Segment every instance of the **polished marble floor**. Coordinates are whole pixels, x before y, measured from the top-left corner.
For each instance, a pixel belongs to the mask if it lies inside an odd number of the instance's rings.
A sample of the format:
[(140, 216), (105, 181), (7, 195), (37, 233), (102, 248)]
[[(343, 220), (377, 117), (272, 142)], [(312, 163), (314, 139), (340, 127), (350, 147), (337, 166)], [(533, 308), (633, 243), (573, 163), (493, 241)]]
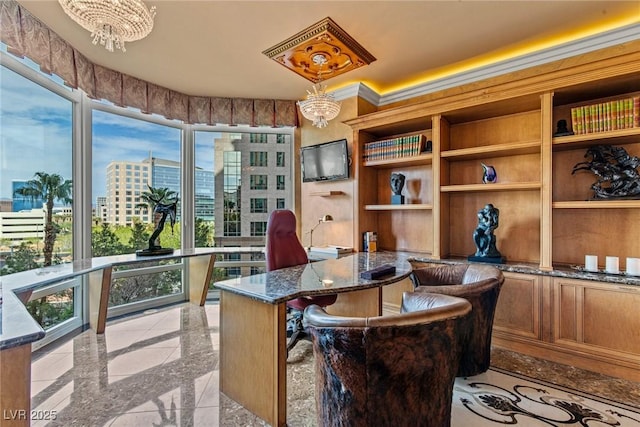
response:
[[(97, 335), (89, 330), (70, 339), (35, 352), (32, 365), (32, 409), (44, 414), (55, 415), (55, 420), (31, 422), (35, 426), (260, 426), (266, 424), (218, 391), (219, 307), (214, 302), (203, 307), (187, 304), (176, 305), (109, 322), (104, 335)], [(613, 378), (500, 350), (494, 350), (491, 364), (516, 372), (640, 407), (640, 384)], [(312, 366), (313, 355), (310, 343), (302, 341), (292, 350), (288, 362), (288, 422), (290, 426), (315, 426), (315, 403), (313, 395)]]

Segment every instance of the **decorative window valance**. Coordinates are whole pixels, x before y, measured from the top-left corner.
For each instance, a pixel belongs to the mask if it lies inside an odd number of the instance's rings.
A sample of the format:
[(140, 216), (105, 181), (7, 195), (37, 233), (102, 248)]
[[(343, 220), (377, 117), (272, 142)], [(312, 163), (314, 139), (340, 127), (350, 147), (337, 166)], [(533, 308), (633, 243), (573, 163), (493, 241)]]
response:
[(19, 57), (27, 57), (38, 64), (42, 72), (59, 75), (69, 87), (82, 89), (89, 97), (107, 100), (117, 105), (137, 108), (146, 113), (152, 113), (189, 123), (216, 125), (220, 124), (281, 127), (282, 126), (298, 126), (296, 101), (234, 98), (224, 98), (189, 96), (130, 76), (93, 63), (25, 9), (14, 0), (1, 0), (0, 5), (0, 40), (6, 44), (10, 53)]

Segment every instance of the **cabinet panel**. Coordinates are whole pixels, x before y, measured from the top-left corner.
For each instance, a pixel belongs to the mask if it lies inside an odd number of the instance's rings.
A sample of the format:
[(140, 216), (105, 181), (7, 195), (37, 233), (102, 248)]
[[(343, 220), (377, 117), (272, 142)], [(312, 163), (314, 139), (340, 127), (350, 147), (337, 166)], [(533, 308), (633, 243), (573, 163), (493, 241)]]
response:
[(504, 332), (532, 338), (539, 339), (541, 334), (540, 319), (541, 278), (539, 276), (529, 275), (504, 273), (505, 277), (505, 281), (501, 289), (494, 320), (494, 329)]
[(497, 241), (497, 249), (511, 262), (539, 262), (540, 254), (540, 197), (538, 191), (512, 191), (510, 192), (489, 192), (462, 194), (455, 193), (449, 194), (449, 213), (450, 223), (448, 229), (448, 240), (450, 252), (449, 256), (464, 257), (475, 253), (476, 248), (473, 239), (473, 232), (478, 225), (477, 212), (490, 202), (500, 210), (499, 227), (494, 231)]
[(554, 315), (554, 322), (557, 326), (555, 332), (556, 339), (560, 341), (567, 340), (574, 342), (578, 345), (591, 347), (595, 351), (622, 357), (621, 352), (637, 359), (640, 354), (640, 313), (638, 309), (640, 302), (640, 289), (629, 286), (619, 286), (601, 283), (567, 279), (555, 279), (554, 283), (556, 299), (556, 309)]
[(584, 343), (614, 350), (640, 354), (640, 313), (638, 309), (640, 305), (640, 292), (634, 292), (629, 289), (619, 288), (609, 289), (585, 288), (584, 293), (583, 311), (584, 321)]

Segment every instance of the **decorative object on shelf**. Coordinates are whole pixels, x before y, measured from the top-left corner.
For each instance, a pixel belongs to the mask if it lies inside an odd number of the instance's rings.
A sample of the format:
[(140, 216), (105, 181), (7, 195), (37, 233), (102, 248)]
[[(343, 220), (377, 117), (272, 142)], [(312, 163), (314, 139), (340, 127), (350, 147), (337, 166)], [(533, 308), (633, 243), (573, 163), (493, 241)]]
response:
[(111, 52), (116, 48), (126, 52), (124, 43), (140, 40), (147, 36), (153, 28), (155, 13), (155, 6), (148, 8), (142, 0), (58, 0), (65, 13), (77, 23), (90, 32), (95, 46), (98, 42)]
[(609, 273), (614, 274), (618, 274), (620, 273), (619, 266), (619, 258), (614, 256), (606, 256), (606, 272)]
[(467, 256), (469, 261), (474, 261), (496, 263), (502, 263), (506, 260), (496, 248), (496, 238), (493, 231), (499, 226), (499, 209), (495, 208), (492, 204), (488, 204), (477, 212), (478, 221), (478, 225), (473, 234), (473, 238), (477, 249), (474, 255)]
[(640, 159), (635, 156), (630, 156), (624, 148), (610, 145), (597, 145), (588, 148), (584, 157), (590, 160), (578, 163), (573, 167), (572, 175), (579, 171), (584, 170), (590, 171), (597, 176), (597, 181), (590, 187), (594, 192), (594, 199), (608, 199), (619, 198), (636, 199), (640, 198), (640, 174), (637, 169), (640, 165)]
[(425, 144), (424, 150), (423, 151), (428, 153), (432, 152), (432, 146), (433, 144), (431, 140), (427, 140)]
[(335, 118), (339, 114), (341, 106), (339, 102), (335, 101), (334, 95), (326, 93), (326, 85), (322, 83), (321, 66), (327, 62), (327, 58), (322, 54), (318, 53), (312, 57), (312, 61), (316, 64), (320, 66), (318, 73), (318, 82), (312, 86), (313, 92), (309, 91), (306, 99), (297, 102), (303, 116), (312, 121), (314, 126), (321, 128), (326, 127), (329, 121)]
[(311, 228), (309, 232), (310, 236), (309, 251), (313, 245), (312, 238), (313, 240), (313, 232), (321, 223), (333, 221), (333, 217), (329, 214), (325, 214), (324, 216), (318, 219), (318, 223)]
[(393, 193), (391, 197), (391, 204), (395, 205), (404, 204), (405, 198), (401, 193), (405, 183), (406, 178), (404, 174), (398, 173), (392, 173), (390, 178), (390, 182), (391, 188)]
[(586, 255), (585, 258), (585, 270), (588, 271), (597, 272), (598, 270), (598, 259), (597, 255)]
[(627, 274), (636, 276), (640, 275), (640, 258), (636, 258), (628, 257), (626, 259), (626, 272)]
[(174, 194), (165, 188), (159, 190), (165, 190), (159, 192), (150, 187), (146, 198), (153, 204), (153, 216), (155, 227), (154, 231), (149, 239), (149, 246), (147, 249), (135, 251), (138, 256), (148, 256), (168, 254), (173, 253), (174, 248), (161, 248), (159, 237), (164, 228), (167, 217), (169, 217), (172, 230), (172, 234), (176, 222), (177, 206), (179, 200), (176, 194), (171, 200), (165, 201), (165, 197), (170, 197)]
[(480, 163), (483, 169), (483, 173), (482, 182), (486, 184), (489, 183), (493, 183), (497, 182), (497, 173), (494, 167), (492, 166), (485, 165), (484, 163)]
[(553, 135), (554, 137), (565, 136), (573, 135), (575, 133), (568, 129), (567, 122), (566, 120), (563, 119), (559, 120), (558, 119), (556, 132)]
[(368, 231), (363, 233), (363, 251), (366, 252), (376, 252), (377, 250), (377, 233), (373, 231)]

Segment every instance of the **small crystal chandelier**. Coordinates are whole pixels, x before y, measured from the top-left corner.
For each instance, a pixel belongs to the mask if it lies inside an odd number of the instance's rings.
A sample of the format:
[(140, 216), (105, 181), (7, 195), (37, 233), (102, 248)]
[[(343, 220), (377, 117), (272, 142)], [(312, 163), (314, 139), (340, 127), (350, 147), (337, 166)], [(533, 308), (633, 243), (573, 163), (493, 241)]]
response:
[(318, 73), (318, 83), (313, 86), (313, 92), (309, 91), (306, 99), (297, 102), (303, 116), (307, 119), (312, 121), (314, 126), (321, 128), (326, 127), (329, 121), (335, 118), (339, 114), (341, 106), (339, 102), (335, 101), (333, 94), (326, 94), (326, 85), (322, 84), (321, 68), (327, 61), (325, 57), (320, 54), (315, 54), (312, 59), (315, 64), (320, 66)]
[(139, 40), (145, 37), (152, 31), (155, 14), (155, 6), (149, 9), (141, 0), (58, 0), (66, 14), (81, 26), (90, 32), (95, 46), (99, 41), (108, 51), (113, 52), (114, 46), (126, 53), (124, 43)]

